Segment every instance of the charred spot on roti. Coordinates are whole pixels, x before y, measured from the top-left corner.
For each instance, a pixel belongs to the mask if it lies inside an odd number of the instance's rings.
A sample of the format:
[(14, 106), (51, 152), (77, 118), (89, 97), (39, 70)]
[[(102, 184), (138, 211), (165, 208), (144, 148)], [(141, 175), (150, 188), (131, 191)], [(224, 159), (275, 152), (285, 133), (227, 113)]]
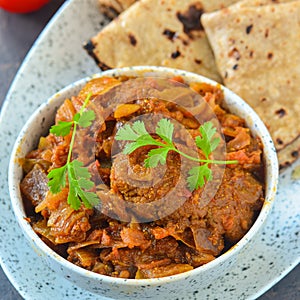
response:
[(116, 18), (121, 13), (128, 8), (135, 2), (137, 2), (137, 0), (97, 0), (100, 12), (101, 12), (107, 17), (111, 20)]
[(280, 164), (279, 167), (279, 171), (283, 171), (281, 170), (285, 169), (291, 165), (291, 163), (287, 161), (285, 162)]
[(94, 50), (96, 46), (92, 41), (93, 40), (89, 40), (86, 44), (83, 45), (83, 47), (92, 58), (93, 58), (97, 65), (99, 65), (100, 62), (97, 56), (94, 51)]
[(264, 35), (266, 39), (269, 35), (269, 31), (268, 27), (265, 31), (265, 35)]
[(164, 34), (169, 40), (173, 42), (176, 38), (177, 37), (177, 33), (176, 32), (169, 29), (165, 29), (163, 32), (163, 36)]
[(228, 54), (228, 56), (233, 58), (237, 60), (238, 60), (242, 57), (241, 56), (239, 51), (236, 47), (232, 49)]
[(252, 49), (249, 53), (249, 57), (252, 58), (254, 53), (254, 51)]
[(229, 40), (228, 41), (230, 45), (234, 45), (236, 42), (237, 41), (233, 38), (229, 38)]
[(272, 59), (273, 57), (273, 53), (271, 52), (269, 52), (267, 56), (268, 59)]
[(235, 64), (232, 68), (233, 70), (237, 70), (238, 68), (238, 64)]
[(279, 118), (281, 118), (285, 116), (286, 115), (286, 111), (282, 108), (280, 109), (275, 112), (277, 116), (278, 114)]
[(171, 56), (174, 60), (175, 59), (181, 55), (180, 51), (177, 50), (171, 54)]
[(120, 12), (113, 7), (111, 6), (107, 6), (102, 10), (106, 17), (107, 17), (111, 20), (115, 18), (119, 15)]
[[(297, 160), (300, 156), (300, 133), (293, 141), (289, 142), (285, 148), (283, 148), (279, 151), (278, 152), (278, 159), (282, 166), (282, 170), (285, 168), (289, 166)], [(289, 163), (287, 166), (287, 162)]]
[(86, 51), (87, 49), (88, 54), (89, 53), (95, 49), (95, 46), (91, 40), (90, 40), (85, 44), (83, 45), (85, 46), (83, 46)]
[(187, 40), (183, 39), (181, 39), (183, 44), (183, 45), (188, 46), (189, 44), (189, 42)]
[(102, 71), (108, 70), (113, 69), (104, 63), (100, 61), (99, 60), (98, 65)]
[(204, 12), (204, 10), (200, 2), (198, 2), (194, 4), (189, 6), (188, 10), (184, 12), (177, 12), (177, 17), (179, 21), (183, 24), (183, 30), (187, 35), (191, 37), (192, 31), (204, 31), (204, 29), (202, 25), (200, 20), (201, 16)]
[(277, 138), (276, 141), (278, 145), (282, 145), (284, 142), (279, 138)]
[(264, 97), (259, 100), (262, 102), (268, 101), (267, 100), (267, 98)]
[(196, 64), (201, 64), (203, 62), (199, 59), (194, 59), (194, 60)]
[(128, 36), (130, 41), (130, 43), (132, 46), (136, 46), (137, 42), (137, 41), (134, 35), (130, 33)]
[(253, 27), (253, 24), (252, 24), (246, 27), (246, 33), (249, 34), (250, 34), (251, 31)]

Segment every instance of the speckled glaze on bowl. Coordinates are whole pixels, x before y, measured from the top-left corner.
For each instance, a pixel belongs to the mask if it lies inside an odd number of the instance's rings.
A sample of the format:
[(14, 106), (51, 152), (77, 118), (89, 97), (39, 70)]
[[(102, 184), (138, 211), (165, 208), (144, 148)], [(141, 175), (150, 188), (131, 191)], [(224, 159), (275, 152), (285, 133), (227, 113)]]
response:
[[(253, 110), (239, 97), (226, 88), (222, 86), (227, 106), (231, 112), (245, 119), (248, 126), (254, 135), (261, 138), (264, 149), (264, 157), (266, 168), (266, 176), (265, 203), (256, 221), (244, 237), (228, 251), (211, 262), (205, 265), (184, 273), (162, 278), (140, 280), (115, 278), (94, 273), (79, 267), (69, 262), (60, 256), (47, 246), (42, 241), (32, 229), (30, 225), (25, 219), (25, 213), (20, 193), (19, 184), (23, 175), (22, 170), (17, 161), (36, 146), (40, 136), (47, 133), (54, 120), (54, 116), (57, 109), (67, 97), (77, 94), (84, 85), (91, 77), (76, 82), (68, 86), (52, 97), (35, 112), (24, 126), (15, 144), (12, 154), (9, 167), (9, 186), (12, 205), (16, 218), (35, 252), (44, 259), (53, 270), (77, 285), (91, 292), (105, 296), (119, 299), (126, 298), (130, 299), (135, 298), (142, 299), (146, 298), (159, 299), (174, 299), (188, 293), (198, 293), (198, 286), (204, 283), (208, 284), (223, 274), (234, 264), (238, 254), (243, 248), (250, 246), (253, 237), (263, 225), (272, 207), (276, 191), (278, 179), (278, 165), (276, 153), (272, 140), (265, 126)], [(165, 77), (182, 76), (186, 82), (204, 82), (216, 85), (216, 82), (195, 74), (179, 70), (161, 67), (144, 67), (135, 67), (110, 70), (92, 77), (127, 75), (125, 76), (154, 76)]]

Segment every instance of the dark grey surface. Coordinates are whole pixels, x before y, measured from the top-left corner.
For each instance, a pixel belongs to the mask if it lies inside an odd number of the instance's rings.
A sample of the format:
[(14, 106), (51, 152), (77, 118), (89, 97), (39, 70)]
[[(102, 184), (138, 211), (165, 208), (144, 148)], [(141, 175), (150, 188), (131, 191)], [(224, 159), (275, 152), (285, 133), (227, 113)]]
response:
[[(39, 34), (55, 12), (65, 0), (54, 0), (39, 11), (34, 13), (22, 15), (8, 13), (0, 9), (0, 108), (11, 83), (24, 57)], [(300, 265), (259, 299), (260, 300), (296, 300), (300, 299)], [(0, 300), (17, 300), (22, 299), (14, 288), (10, 283), (0, 267)]]

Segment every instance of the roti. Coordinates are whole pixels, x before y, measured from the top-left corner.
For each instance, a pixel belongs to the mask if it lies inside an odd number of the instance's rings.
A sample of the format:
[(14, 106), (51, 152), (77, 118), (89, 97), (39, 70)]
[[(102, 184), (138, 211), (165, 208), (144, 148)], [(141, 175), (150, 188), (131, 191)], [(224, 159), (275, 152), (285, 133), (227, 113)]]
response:
[(269, 5), (273, 4), (277, 4), (282, 3), (296, 1), (294, 0), (242, 0), (237, 3), (236, 6), (241, 7), (259, 6)]
[(100, 11), (108, 17), (112, 19), (125, 10), (135, 2), (138, 0), (98, 0)]
[(278, 152), (278, 158), (280, 165), (280, 170), (282, 170), (289, 166), (296, 160), (300, 157), (300, 137), (298, 137), (298, 138), (291, 143), (291, 144), (287, 146), (283, 149)]
[[(131, 6), (133, 3), (139, 1), (137, 0), (98, 0), (99, 6), (102, 13), (103, 13), (110, 18), (113, 18)], [(213, 0), (214, 1), (201, 1), (205, 3), (204, 4), (206, 11), (211, 11), (226, 7), (231, 4), (238, 1), (225, 0), (221, 1), (217, 1)]]
[(87, 43), (85, 47), (89, 53), (96, 61), (101, 69), (105, 69), (130, 66), (145, 65), (149, 65), (164, 66), (182, 69), (200, 74), (215, 80), (221, 83), (221, 78), (216, 67), (212, 51), (207, 40), (204, 30), (200, 21), (200, 17), (203, 12), (215, 10), (233, 3), (237, 2), (237, 0), (205, 0), (201, 1), (189, 0), (176, 1), (168, 0), (141, 0), (132, 5), (117, 18), (110, 23)]
[(299, 114), (300, 110), (300, 43), (296, 43), (300, 38), (300, 0), (294, 2), (251, 7), (237, 5), (212, 13), (207, 13), (202, 16), (202, 22), (215, 55), (216, 63), (225, 85), (238, 94), (253, 107), (269, 129), (277, 150), (281, 168), (291, 164), (299, 155), (300, 148), (299, 144), (300, 130)]

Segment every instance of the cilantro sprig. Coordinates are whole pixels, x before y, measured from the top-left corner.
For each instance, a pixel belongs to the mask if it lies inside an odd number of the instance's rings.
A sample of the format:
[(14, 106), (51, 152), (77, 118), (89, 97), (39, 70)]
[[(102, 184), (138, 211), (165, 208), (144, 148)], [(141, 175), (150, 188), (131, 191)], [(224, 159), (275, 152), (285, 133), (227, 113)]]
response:
[(73, 209), (78, 210), (82, 202), (88, 209), (98, 204), (99, 200), (98, 196), (94, 193), (89, 191), (95, 184), (90, 180), (91, 176), (87, 168), (83, 166), (83, 163), (77, 160), (71, 160), (77, 128), (79, 126), (83, 128), (86, 128), (90, 126), (95, 118), (95, 113), (91, 110), (85, 110), (92, 94), (89, 94), (85, 100), (79, 112), (75, 114), (72, 120), (68, 122), (64, 121), (59, 121), (57, 125), (53, 125), (50, 129), (50, 133), (51, 133), (57, 136), (67, 136), (72, 131), (71, 141), (69, 146), (69, 150), (66, 163), (63, 167), (57, 168), (51, 170), (48, 175), (49, 180), (48, 185), (51, 193), (56, 194), (60, 192), (65, 186), (66, 188), (67, 180), (69, 184), (68, 203)]
[(130, 141), (123, 149), (123, 154), (130, 154), (140, 147), (147, 146), (156, 146), (158, 147), (149, 151), (144, 162), (145, 167), (156, 167), (158, 164), (165, 165), (169, 151), (174, 151), (188, 159), (199, 163), (199, 165), (194, 167), (189, 170), (187, 180), (188, 186), (191, 191), (203, 187), (207, 181), (211, 181), (213, 178), (211, 169), (209, 168), (209, 164), (235, 164), (239, 162), (235, 160), (229, 160), (225, 161), (221, 160), (211, 160), (209, 157), (218, 146), (221, 138), (215, 137), (216, 129), (210, 121), (203, 124), (199, 129), (201, 136), (197, 136), (195, 139), (196, 146), (203, 152), (205, 159), (201, 159), (197, 157), (193, 157), (177, 149), (173, 141), (174, 126), (168, 119), (162, 118), (157, 124), (155, 132), (162, 140), (155, 140), (146, 130), (145, 125), (142, 121), (135, 121), (132, 125), (126, 124), (118, 130), (115, 139), (122, 141)]

